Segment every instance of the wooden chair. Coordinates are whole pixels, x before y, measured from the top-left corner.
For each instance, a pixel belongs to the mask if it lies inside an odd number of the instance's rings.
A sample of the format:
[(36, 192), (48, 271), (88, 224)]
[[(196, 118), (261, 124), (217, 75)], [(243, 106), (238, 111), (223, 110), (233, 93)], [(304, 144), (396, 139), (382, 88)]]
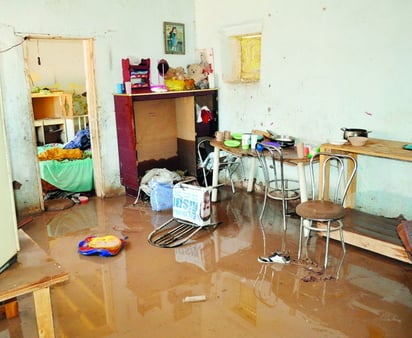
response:
[[(345, 209), (344, 205), (348, 190), (357, 172), (357, 163), (356, 159), (348, 155), (325, 153), (318, 153), (311, 158), (310, 165), (310, 171), (312, 190), (312, 199), (299, 204), (296, 208), (296, 212), (301, 218), (300, 227), (299, 242), (298, 259), (301, 258), (303, 234), (305, 228), (309, 231), (305, 242), (306, 246), (310, 235), (310, 231), (322, 232), (326, 233), (326, 247), (324, 263), (325, 270), (328, 263), (328, 255), (330, 235), (331, 231), (339, 231), (343, 251), (345, 256), (346, 250), (343, 235), (343, 224), (342, 220), (345, 215)], [(319, 187), (316, 187), (315, 180), (315, 172), (317, 168), (318, 159), (319, 161)], [(317, 191), (319, 196), (315, 196)]]

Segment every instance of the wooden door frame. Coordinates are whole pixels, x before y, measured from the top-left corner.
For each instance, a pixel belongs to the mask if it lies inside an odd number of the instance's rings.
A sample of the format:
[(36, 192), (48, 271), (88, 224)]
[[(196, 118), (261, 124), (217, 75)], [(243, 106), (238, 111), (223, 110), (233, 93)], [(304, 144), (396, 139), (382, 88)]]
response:
[[(103, 181), (102, 166), (100, 152), (100, 133), (97, 115), (97, 100), (95, 74), (95, 67), (94, 38), (70, 38), (59, 36), (30, 35), (25, 37), (32, 39), (57, 40), (79, 40), (83, 42), (83, 58), (85, 66), (85, 77), (87, 96), (88, 113), (90, 134), (91, 136), (91, 141), (93, 162), (94, 180), (95, 192), (97, 197), (104, 197)], [(39, 185), (40, 195), (42, 194), (41, 185)], [(25, 61), (26, 65), (26, 69), (28, 69), (27, 59)], [(27, 81), (30, 82), (29, 78), (27, 73)], [(42, 209), (44, 209), (44, 205), (42, 202)]]

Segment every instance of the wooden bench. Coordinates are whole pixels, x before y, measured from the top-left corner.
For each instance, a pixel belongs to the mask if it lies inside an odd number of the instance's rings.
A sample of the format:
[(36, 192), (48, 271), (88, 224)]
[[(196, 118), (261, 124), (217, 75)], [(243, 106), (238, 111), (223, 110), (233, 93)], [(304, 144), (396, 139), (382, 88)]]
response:
[(55, 337), (50, 292), (50, 286), (69, 280), (69, 274), (63, 270), (61, 266), (45, 253), (24, 231), (20, 229), (19, 234), (20, 250), (18, 253), (17, 262), (13, 264), (0, 275), (0, 303), (22, 295), (33, 293), (37, 324), (39, 337)]

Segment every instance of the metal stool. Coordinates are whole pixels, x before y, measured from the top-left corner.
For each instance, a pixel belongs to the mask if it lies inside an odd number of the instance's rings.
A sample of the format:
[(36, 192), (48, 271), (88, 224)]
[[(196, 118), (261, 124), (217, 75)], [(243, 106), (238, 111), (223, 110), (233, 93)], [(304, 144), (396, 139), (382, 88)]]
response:
[(283, 230), (286, 230), (286, 216), (288, 212), (288, 200), (295, 200), (300, 198), (299, 187), (299, 180), (289, 179), (284, 177), (284, 169), (283, 167), (284, 163), (282, 150), (281, 146), (277, 146), (266, 143), (258, 143), (256, 149), (260, 166), (262, 167), (265, 183), (264, 202), (259, 219), (261, 220), (263, 216), (268, 198), (282, 201)]

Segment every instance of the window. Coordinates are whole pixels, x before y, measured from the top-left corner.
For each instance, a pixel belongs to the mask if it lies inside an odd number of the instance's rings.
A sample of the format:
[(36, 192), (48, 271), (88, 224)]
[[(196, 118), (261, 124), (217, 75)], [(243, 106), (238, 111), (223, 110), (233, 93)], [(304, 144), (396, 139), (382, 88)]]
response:
[(242, 36), (238, 37), (240, 45), (240, 52), (241, 56), (240, 67), (240, 81), (245, 82), (260, 81), (261, 55), (261, 33), (256, 35), (250, 35)]
[(223, 81), (231, 83), (235, 83), (256, 82), (260, 80), (261, 58), (261, 45), (262, 35), (261, 33), (262, 27), (261, 23), (252, 23), (244, 25), (225, 28), (222, 33), (222, 73)]

